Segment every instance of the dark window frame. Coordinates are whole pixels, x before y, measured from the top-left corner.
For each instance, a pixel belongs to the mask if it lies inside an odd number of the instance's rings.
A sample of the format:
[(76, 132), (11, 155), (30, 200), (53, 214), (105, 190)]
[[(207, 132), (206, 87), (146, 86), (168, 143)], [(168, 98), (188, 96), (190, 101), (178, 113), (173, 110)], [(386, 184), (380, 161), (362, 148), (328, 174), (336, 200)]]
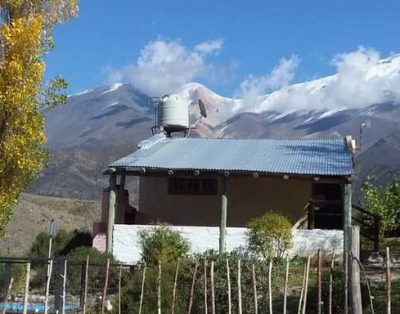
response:
[(218, 179), (211, 177), (191, 177), (177, 176), (175, 177), (170, 177), (168, 180), (168, 193), (174, 195), (218, 195)]

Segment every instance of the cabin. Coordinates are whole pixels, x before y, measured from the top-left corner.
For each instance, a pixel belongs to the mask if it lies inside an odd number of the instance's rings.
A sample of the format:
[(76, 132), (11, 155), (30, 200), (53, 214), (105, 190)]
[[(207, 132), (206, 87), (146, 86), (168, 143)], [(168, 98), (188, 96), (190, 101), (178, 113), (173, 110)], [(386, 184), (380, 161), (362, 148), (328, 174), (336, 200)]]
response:
[[(328, 238), (335, 238), (336, 247), (343, 244), (343, 230), (351, 224), (352, 216), (351, 198), (352, 194), (351, 181), (353, 173), (353, 154), (355, 150), (355, 142), (350, 136), (340, 139), (229, 139), (174, 137), (159, 133), (139, 144), (136, 151), (110, 164), (105, 174), (109, 176), (109, 187), (103, 192), (103, 212), (101, 221), (95, 225), (95, 246), (104, 248), (107, 252), (117, 254), (116, 258), (127, 262), (133, 259), (124, 255), (130, 246), (134, 252), (135, 230), (155, 222), (167, 222), (180, 230), (195, 244), (196, 250), (216, 248), (221, 252), (232, 249), (244, 234), (246, 226), (250, 220), (270, 211), (282, 213), (290, 219), (298, 236), (297, 250), (304, 250), (304, 241), (320, 241), (319, 245), (326, 245)], [(126, 189), (125, 183), (128, 176), (139, 176), (138, 209), (129, 205), (129, 193)], [(213, 244), (203, 243), (208, 235)]]

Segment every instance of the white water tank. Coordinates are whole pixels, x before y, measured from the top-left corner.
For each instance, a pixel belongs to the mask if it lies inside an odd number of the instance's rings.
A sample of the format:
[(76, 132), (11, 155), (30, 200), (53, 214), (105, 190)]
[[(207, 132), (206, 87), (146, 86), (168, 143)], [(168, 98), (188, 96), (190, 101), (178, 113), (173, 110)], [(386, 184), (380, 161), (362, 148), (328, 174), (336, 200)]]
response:
[(170, 94), (162, 97), (160, 102), (158, 106), (158, 125), (168, 132), (182, 131), (189, 128), (189, 106), (187, 102), (182, 97), (177, 94)]

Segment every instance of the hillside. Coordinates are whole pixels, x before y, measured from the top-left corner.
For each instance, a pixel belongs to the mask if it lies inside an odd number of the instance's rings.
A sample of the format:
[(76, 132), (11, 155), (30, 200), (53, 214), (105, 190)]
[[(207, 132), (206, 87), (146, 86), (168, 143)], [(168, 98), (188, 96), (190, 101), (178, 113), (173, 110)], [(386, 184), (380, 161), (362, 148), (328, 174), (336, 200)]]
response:
[[(270, 94), (259, 96), (251, 108), (247, 106), (246, 99), (236, 99), (220, 96), (203, 85), (196, 83), (187, 84), (177, 91), (188, 102), (191, 123), (197, 121), (200, 116), (197, 100), (202, 99), (207, 109), (207, 117), (196, 124), (189, 136), (232, 138), (276, 138), (343, 137), (350, 134), (358, 140), (360, 136), (360, 126), (368, 120), (371, 127), (363, 129), (362, 149), (357, 157), (356, 178), (358, 185), (366, 175), (375, 176), (378, 182), (384, 183), (400, 171), (400, 166), (392, 162), (387, 164), (381, 152), (383, 145), (385, 156), (396, 156), (399, 138), (393, 135), (400, 127), (400, 91), (396, 80), (400, 77), (400, 55), (395, 55), (390, 58), (379, 61), (376, 65), (362, 72), (362, 85), (348, 91), (346, 77), (339, 73), (335, 75), (284, 87)], [(107, 185), (107, 178), (100, 174), (110, 162), (135, 150), (138, 142), (150, 136), (155, 114), (153, 99), (129, 84), (116, 83), (112, 85), (99, 87), (69, 96), (67, 104), (46, 113), (46, 128), (51, 156), (51, 161), (30, 192), (42, 195), (61, 197), (98, 200), (101, 194), (101, 189)], [(130, 183), (132, 202), (136, 203), (135, 191), (137, 187), (134, 181)], [(341, 95), (342, 91), (355, 95)], [(369, 88), (379, 88), (370, 92)], [(386, 144), (390, 140), (391, 145)]]
[(73, 199), (63, 199), (50, 197), (46, 197), (23, 193), (15, 210), (11, 221), (7, 227), (5, 236), (0, 240), (1, 254), (9, 256), (22, 256), (29, 250), (37, 234), (42, 231), (48, 231), (50, 219), (54, 219), (56, 223), (57, 229), (76, 230), (74, 229), (91, 231), (93, 223), (100, 216), (101, 210), (100, 203), (95, 201), (88, 201)]

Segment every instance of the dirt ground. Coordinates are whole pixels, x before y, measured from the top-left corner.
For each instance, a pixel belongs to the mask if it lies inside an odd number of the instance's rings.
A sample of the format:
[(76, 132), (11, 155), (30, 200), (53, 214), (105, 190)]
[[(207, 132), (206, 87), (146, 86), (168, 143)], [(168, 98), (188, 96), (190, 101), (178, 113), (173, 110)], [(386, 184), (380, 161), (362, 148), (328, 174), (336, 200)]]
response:
[(39, 232), (48, 230), (50, 220), (54, 219), (56, 223), (57, 229), (76, 230), (74, 229), (91, 231), (94, 220), (99, 220), (101, 211), (100, 202), (58, 198), (41, 196), (23, 193), (15, 210), (12, 219), (7, 227), (5, 235), (0, 241), (0, 255), (11, 256), (22, 256), (29, 250), (36, 236)]

